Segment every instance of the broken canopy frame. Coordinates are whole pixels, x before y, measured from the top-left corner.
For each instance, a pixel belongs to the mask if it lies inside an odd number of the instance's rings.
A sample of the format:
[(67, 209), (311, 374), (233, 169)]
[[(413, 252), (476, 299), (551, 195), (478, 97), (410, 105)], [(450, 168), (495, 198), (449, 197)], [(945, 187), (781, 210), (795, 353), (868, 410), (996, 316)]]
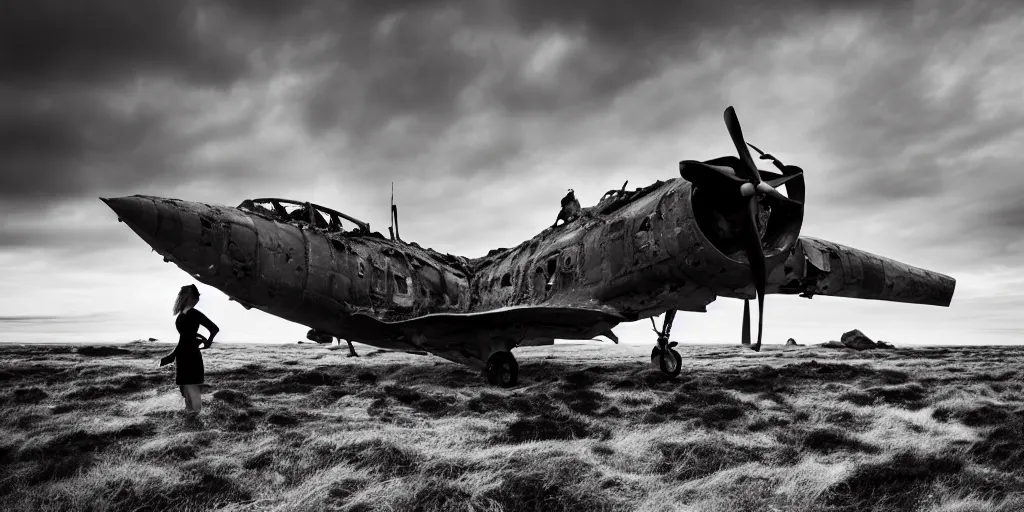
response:
[[(296, 220), (283, 206), (287, 205), (298, 206), (306, 210), (309, 218), (301, 220), (315, 227), (321, 226), (324, 222), (322, 217), (320, 217), (321, 222), (317, 222), (318, 212), (331, 220), (325, 229), (329, 232), (343, 232), (340, 219), (344, 219), (357, 225), (358, 231), (369, 234), (371, 226), (367, 223), (345, 214), (326, 207), (308, 202), (303, 202), (280, 198), (258, 198), (244, 200), (238, 207), (254, 213), (266, 215), (285, 222)], [(264, 206), (269, 204), (270, 208)]]

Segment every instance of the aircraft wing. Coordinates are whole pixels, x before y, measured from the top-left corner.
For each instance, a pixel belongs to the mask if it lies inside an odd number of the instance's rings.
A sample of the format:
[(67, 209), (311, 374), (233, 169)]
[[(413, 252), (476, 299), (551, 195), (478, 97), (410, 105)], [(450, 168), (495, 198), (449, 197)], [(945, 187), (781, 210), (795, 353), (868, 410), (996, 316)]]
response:
[(824, 295), (949, 307), (955, 288), (955, 279), (936, 272), (920, 268), (854, 248), (815, 238), (801, 237), (792, 255), (785, 265), (786, 275), (778, 289), (778, 293), (799, 293), (807, 296)]
[(605, 335), (617, 342), (610, 329), (625, 319), (611, 308), (566, 306), (517, 306), (476, 313), (437, 313), (401, 321), (384, 322), (362, 313), (354, 314), (349, 322), (352, 340), (374, 345), (376, 341), (402, 341), (409, 345), (458, 362), (473, 363), (486, 359), (492, 350), (510, 350), (523, 339), (590, 339), (599, 335)]

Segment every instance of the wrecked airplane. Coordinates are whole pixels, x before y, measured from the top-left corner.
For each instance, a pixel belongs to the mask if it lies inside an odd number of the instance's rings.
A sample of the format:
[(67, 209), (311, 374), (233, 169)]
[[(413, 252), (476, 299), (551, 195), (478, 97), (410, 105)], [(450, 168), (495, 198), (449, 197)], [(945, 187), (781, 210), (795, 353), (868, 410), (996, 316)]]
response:
[(517, 383), (519, 367), (511, 351), (519, 345), (603, 336), (618, 342), (612, 328), (618, 324), (666, 314), (650, 359), (653, 366), (672, 376), (680, 373), (682, 358), (668, 339), (676, 311), (703, 312), (718, 296), (745, 300), (741, 342), (751, 345), (749, 301), (757, 298), (760, 313), (755, 351), (760, 348), (765, 294), (827, 295), (948, 307), (956, 284), (953, 278), (835, 243), (800, 236), (805, 186), (803, 172), (755, 149), (781, 172), (758, 171), (747, 149), (734, 110), (728, 108), (724, 119), (740, 157), (680, 162), (680, 177), (636, 189), (608, 191), (595, 206), (581, 209), (572, 191), (563, 200), (557, 223), (515, 247), (497, 249), (478, 259), (455, 256), (403, 241), (397, 231), (397, 210), (393, 205), (390, 237), (371, 231), (368, 223), (318, 204), (273, 198), (245, 200), (236, 208), (140, 195), (102, 200), (154, 250), (203, 283), (219, 289), (240, 304), (310, 327), (318, 336), (342, 338), (390, 350), (428, 353), (482, 369), (489, 382), (506, 387)]

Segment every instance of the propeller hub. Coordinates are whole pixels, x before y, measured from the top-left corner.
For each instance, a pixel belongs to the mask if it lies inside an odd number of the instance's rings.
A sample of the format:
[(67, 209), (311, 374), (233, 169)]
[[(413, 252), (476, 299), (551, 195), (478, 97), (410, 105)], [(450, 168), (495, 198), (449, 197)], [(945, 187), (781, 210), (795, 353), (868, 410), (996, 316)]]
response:
[(762, 181), (762, 182), (758, 183), (756, 187), (757, 192), (761, 195), (771, 194), (774, 190), (772, 186), (767, 183)]
[(741, 196), (746, 197), (751, 197), (755, 192), (755, 186), (751, 183), (743, 183), (740, 187), (740, 192)]

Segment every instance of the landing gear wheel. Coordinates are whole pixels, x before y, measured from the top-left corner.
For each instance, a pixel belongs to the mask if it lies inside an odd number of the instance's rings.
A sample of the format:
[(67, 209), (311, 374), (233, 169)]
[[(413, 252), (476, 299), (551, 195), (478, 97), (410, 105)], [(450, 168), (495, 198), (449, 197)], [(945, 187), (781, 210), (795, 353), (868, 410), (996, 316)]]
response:
[(662, 351), (657, 347), (652, 348), (651, 361), (652, 367), (659, 369), (671, 378), (678, 376), (681, 372), (682, 364), (682, 359), (680, 354), (672, 348), (667, 349), (667, 353)]
[(518, 380), (518, 364), (511, 352), (497, 352), (490, 357), (484, 373), (488, 383), (506, 388), (511, 387), (516, 385)]
[(670, 333), (676, 310), (669, 310), (664, 313), (663, 326), (661, 332), (657, 329), (653, 318), (651, 318), (652, 325), (654, 332), (658, 335), (657, 344), (652, 350), (651, 361), (653, 367), (659, 369), (671, 378), (678, 376), (681, 371), (681, 367), (682, 359), (679, 353), (673, 349), (677, 344), (677, 342), (670, 342)]

